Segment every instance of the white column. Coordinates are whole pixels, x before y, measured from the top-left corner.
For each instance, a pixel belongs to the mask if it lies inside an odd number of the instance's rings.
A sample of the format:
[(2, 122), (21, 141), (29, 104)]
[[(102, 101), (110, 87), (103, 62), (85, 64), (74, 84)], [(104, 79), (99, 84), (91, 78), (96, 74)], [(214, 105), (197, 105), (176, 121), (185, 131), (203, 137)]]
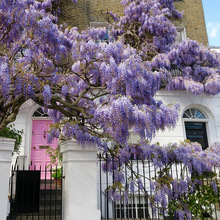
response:
[(5, 220), (7, 216), (8, 200), (9, 187), (10, 167), (12, 159), (12, 152), (14, 148), (14, 144), (15, 140), (6, 138), (0, 137), (0, 179), (1, 177), (0, 184), (0, 219)]
[(100, 220), (100, 210), (97, 209), (97, 151), (92, 148), (87, 147), (83, 148), (75, 141), (67, 141), (61, 145), (61, 151), (63, 154), (63, 173), (65, 177), (63, 180), (63, 220)]

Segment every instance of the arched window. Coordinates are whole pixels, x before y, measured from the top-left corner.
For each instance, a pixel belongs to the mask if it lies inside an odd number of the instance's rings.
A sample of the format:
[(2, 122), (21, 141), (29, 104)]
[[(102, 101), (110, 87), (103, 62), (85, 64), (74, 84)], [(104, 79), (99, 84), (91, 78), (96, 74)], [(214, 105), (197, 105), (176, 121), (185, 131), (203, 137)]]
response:
[(47, 119), (49, 116), (49, 115), (43, 111), (41, 107), (39, 108), (34, 112), (33, 117), (37, 117), (44, 118), (46, 117)]
[(208, 121), (203, 113), (199, 110), (195, 108), (189, 108), (184, 112), (183, 117), (185, 128), (186, 139), (188, 139), (194, 142), (197, 142), (201, 144), (203, 149), (206, 149), (208, 146), (208, 141), (207, 136), (206, 125)]

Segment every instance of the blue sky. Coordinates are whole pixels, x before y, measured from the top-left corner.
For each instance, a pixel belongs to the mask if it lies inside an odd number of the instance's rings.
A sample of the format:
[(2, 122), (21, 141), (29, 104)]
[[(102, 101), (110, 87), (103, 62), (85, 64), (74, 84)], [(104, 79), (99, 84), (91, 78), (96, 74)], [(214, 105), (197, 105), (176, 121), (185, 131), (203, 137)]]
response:
[(209, 43), (210, 46), (219, 46), (220, 48), (220, 0), (202, 0), (205, 17), (207, 31), (208, 35)]

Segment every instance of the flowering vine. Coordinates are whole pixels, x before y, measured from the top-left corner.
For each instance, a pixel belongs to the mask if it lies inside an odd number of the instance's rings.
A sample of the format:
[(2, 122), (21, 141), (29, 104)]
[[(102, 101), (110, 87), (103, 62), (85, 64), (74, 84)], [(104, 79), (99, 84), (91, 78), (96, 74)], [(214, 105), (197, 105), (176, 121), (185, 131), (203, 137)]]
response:
[[(220, 59), (218, 54), (192, 40), (188, 39), (180, 43), (174, 43), (177, 32), (175, 27), (171, 21), (172, 18), (181, 19), (183, 14), (176, 10), (172, 0), (121, 0), (125, 12), (120, 16), (111, 12), (114, 22), (109, 30), (110, 43), (100, 42), (106, 30), (88, 28), (80, 33), (76, 27), (66, 28), (57, 25), (59, 1), (51, 0), (38, 1), (32, 0), (19, 0), (15, 1), (1, 0), (0, 5), (0, 130), (4, 129), (7, 125), (15, 120), (21, 106), (26, 100), (31, 100), (41, 106), (48, 112), (54, 123), (48, 136), (50, 141), (55, 137), (62, 137), (62, 139), (75, 139), (83, 146), (88, 145), (97, 147), (106, 153), (109, 149), (119, 160), (107, 166), (102, 165), (104, 170), (117, 170), (114, 182), (123, 182), (123, 176), (119, 170), (124, 164), (128, 164), (132, 154), (135, 159), (145, 160), (149, 156), (155, 165), (164, 171), (152, 186), (156, 191), (153, 199), (160, 203), (164, 208), (170, 202), (166, 200), (170, 188), (175, 189), (180, 187), (183, 191), (176, 191), (179, 197), (186, 192), (186, 184), (193, 189), (193, 183), (189, 186), (190, 182), (184, 179), (179, 182), (170, 179), (165, 172), (173, 162), (183, 163), (191, 176), (195, 170), (199, 175), (206, 171), (210, 172), (214, 165), (219, 166), (219, 144), (214, 145), (203, 153), (197, 144), (182, 144), (178, 147), (174, 145), (162, 147), (150, 144), (157, 131), (174, 128), (178, 119), (179, 104), (175, 103), (166, 105), (154, 97), (165, 81), (167, 90), (185, 90), (196, 95), (204, 93), (215, 95), (220, 92)], [(141, 189), (143, 185), (141, 178), (136, 176), (137, 184), (133, 178), (125, 187), (127, 193), (135, 190), (136, 185)], [(140, 137), (140, 142), (136, 145), (129, 145), (130, 131)], [(116, 143), (117, 148), (113, 151), (107, 147), (108, 140)], [(188, 208), (179, 211), (179, 217), (187, 215), (188, 211), (193, 211)], [(178, 70), (180, 74), (176, 77), (172, 76), (174, 70)], [(119, 197), (116, 191), (112, 187), (112, 196)], [(164, 183), (157, 186), (159, 180)]]

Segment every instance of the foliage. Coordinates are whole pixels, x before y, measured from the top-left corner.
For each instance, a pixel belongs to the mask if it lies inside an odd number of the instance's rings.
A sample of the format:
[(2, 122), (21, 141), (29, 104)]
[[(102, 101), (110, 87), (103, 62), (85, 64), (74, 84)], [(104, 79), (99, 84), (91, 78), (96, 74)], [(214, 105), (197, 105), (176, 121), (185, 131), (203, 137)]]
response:
[(49, 154), (50, 159), (50, 163), (47, 167), (51, 169), (52, 173), (52, 177), (57, 179), (61, 179), (62, 177), (62, 153), (60, 152), (60, 148), (59, 146), (54, 149), (52, 148), (49, 148), (47, 151), (48, 156)]
[(62, 168), (55, 168), (57, 169), (52, 169), (52, 177), (55, 179), (62, 179)]
[(8, 138), (15, 139), (14, 152), (19, 152), (19, 148), (21, 144), (22, 140), (22, 138), (23, 130), (19, 130), (15, 129), (14, 124), (10, 124), (10, 125), (6, 127), (2, 130), (0, 132), (0, 137), (4, 137)]
[[(193, 185), (189, 186), (188, 193), (181, 198), (170, 201), (168, 205), (169, 213), (172, 217), (178, 208), (180, 211), (184, 204), (186, 204), (192, 216), (192, 219), (204, 219), (204, 217), (208, 217), (212, 216), (214, 209), (213, 205), (218, 203), (220, 187), (216, 185), (217, 180), (206, 179), (204, 175), (200, 175), (202, 176), (196, 176), (198, 177), (192, 179), (192, 184)], [(185, 216), (187, 217), (186, 213)]]
[(52, 167), (57, 166), (62, 166), (62, 153), (60, 151), (60, 147), (58, 146), (55, 148), (51, 148), (51, 147), (45, 152), (49, 155), (50, 159), (50, 165), (49, 163), (48, 167), (54, 166)]
[(169, 215), (170, 215), (172, 219), (176, 213), (186, 218), (187, 219), (204, 219), (204, 217), (211, 217), (213, 213), (214, 209), (214, 205), (218, 203), (219, 195), (219, 193), (218, 195), (220, 188), (218, 183), (218, 187), (217, 185), (217, 179), (210, 179), (203, 175), (200, 175), (195, 178), (192, 178), (190, 184), (188, 184), (188, 191), (181, 197), (176, 198), (169, 201), (168, 205)]

